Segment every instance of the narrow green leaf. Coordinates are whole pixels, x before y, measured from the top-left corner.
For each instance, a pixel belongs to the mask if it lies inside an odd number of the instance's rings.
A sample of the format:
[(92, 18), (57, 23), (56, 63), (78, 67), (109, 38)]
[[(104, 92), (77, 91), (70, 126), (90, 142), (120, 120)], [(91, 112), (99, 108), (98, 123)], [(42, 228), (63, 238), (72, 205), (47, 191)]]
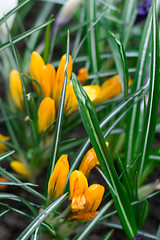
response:
[[(109, 31), (110, 34), (113, 38), (118, 48), (121, 62), (121, 64), (120, 63), (116, 62), (119, 60), (116, 60), (118, 58), (115, 58), (115, 61), (117, 66), (120, 77), (122, 88), (122, 92), (123, 90), (124, 97), (128, 95), (128, 90), (129, 76), (127, 60), (123, 46), (119, 39), (118, 39), (116, 35), (115, 35), (111, 32)], [(122, 75), (121, 73), (121, 69), (119, 73), (119, 66), (121, 65), (122, 72)], [(116, 54), (117, 56), (117, 53)]]
[(0, 213), (0, 219), (2, 217), (10, 211), (10, 209), (8, 209)]
[[(143, 32), (139, 49), (139, 58), (138, 56), (136, 71), (133, 84), (132, 91), (133, 92), (137, 90), (142, 86), (143, 86), (144, 80), (146, 76), (146, 64), (147, 64), (150, 46), (151, 30), (151, 25), (152, 9), (151, 9), (148, 15), (144, 28)], [(139, 125), (140, 117), (139, 118), (140, 112), (140, 103), (139, 103), (135, 105), (134, 105), (133, 109), (128, 115), (127, 120), (127, 124), (126, 145), (126, 158), (125, 156), (126, 162), (126, 166), (128, 165), (132, 165), (134, 161), (135, 148), (136, 146), (138, 133), (139, 129)], [(156, 8), (159, 9), (159, 5), (160, 1), (158, 0), (157, 1)]]
[(159, 39), (158, 22), (156, 14), (156, 1), (154, 0), (153, 3), (152, 10), (153, 8), (152, 25), (152, 43), (151, 62), (150, 79), (149, 96), (146, 115), (145, 116), (145, 121), (143, 125), (142, 132), (142, 136), (140, 150), (141, 156), (138, 160), (138, 174), (139, 180), (143, 172), (143, 171), (148, 161), (148, 159), (152, 149), (155, 133), (158, 108), (159, 98)]
[[(27, 31), (26, 32), (19, 35), (13, 38), (12, 39), (13, 44), (15, 44), (20, 41), (24, 39), (37, 31), (38, 31), (43, 28), (47, 26), (49, 24), (54, 21), (54, 19), (50, 19), (52, 20), (49, 20), (42, 24), (38, 26)], [(10, 46), (10, 42), (7, 42), (3, 44), (0, 46), (0, 52), (9, 47)]]
[[(0, 166), (0, 174), (10, 180), (11, 182), (16, 183), (22, 183), (21, 181), (8, 172), (2, 168)], [(46, 202), (51, 202), (41, 194), (30, 187), (25, 185), (24, 185), (20, 186), (20, 187), (36, 196), (43, 200), (48, 201)]]
[(48, 62), (48, 59), (50, 47), (50, 38), (51, 24), (50, 24), (46, 27), (45, 40), (45, 46), (43, 56), (44, 61), (47, 65)]
[(0, 155), (0, 161), (1, 161), (6, 158), (13, 154), (14, 152), (15, 154), (15, 150), (11, 150), (13, 151), (6, 152)]
[(80, 112), (85, 128), (89, 135), (90, 139), (100, 163), (103, 172), (106, 176), (111, 185), (114, 190), (114, 193), (110, 187), (110, 189), (120, 220), (128, 239), (133, 239), (137, 232), (137, 228), (135, 219), (131, 205), (127, 195), (119, 179), (107, 147), (101, 130), (98, 121), (94, 107), (92, 103), (85, 92), (77, 79), (76, 75), (72, 73), (72, 80), (74, 89), (78, 102)]
[(67, 193), (63, 195), (62, 196), (52, 203), (42, 212), (29, 224), (27, 228), (25, 228), (25, 230), (18, 236), (17, 240), (24, 240), (28, 239), (37, 228), (38, 227), (42, 224), (42, 223), (53, 210), (54, 212), (55, 208), (56, 208), (66, 199), (67, 195)]
[(22, 3), (17, 5), (15, 8), (8, 12), (5, 16), (0, 19), (0, 25), (3, 23), (11, 16), (24, 6), (29, 2), (31, 1), (29, 0), (27, 0), (23, 2)]
[(139, 228), (141, 229), (143, 226), (143, 225), (145, 222), (148, 215), (149, 209), (149, 202), (145, 199), (142, 204), (142, 205), (140, 213), (140, 224)]

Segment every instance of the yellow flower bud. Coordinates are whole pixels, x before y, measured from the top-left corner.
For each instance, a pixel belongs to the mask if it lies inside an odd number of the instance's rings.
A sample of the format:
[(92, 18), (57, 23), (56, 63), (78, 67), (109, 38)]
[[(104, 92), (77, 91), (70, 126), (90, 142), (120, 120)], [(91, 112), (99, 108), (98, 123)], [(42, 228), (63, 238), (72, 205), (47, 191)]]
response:
[[(64, 69), (66, 61), (66, 55), (67, 54), (63, 55), (60, 61), (59, 66), (57, 70), (55, 82), (55, 86), (53, 88), (53, 94), (52, 96), (55, 101), (57, 105), (56, 107), (58, 108), (61, 95), (63, 85), (65, 77), (65, 74)], [(72, 70), (72, 58), (73, 57), (69, 56), (69, 61), (67, 69), (67, 74), (68, 78), (67, 79), (67, 84), (69, 81), (71, 76)]]
[[(5, 143), (1, 142), (0, 143), (0, 155), (5, 151), (7, 147), (6, 147)], [(11, 140), (10, 139), (10, 137), (9, 136), (5, 136), (1, 134), (0, 135), (0, 140), (5, 141)]]
[[(119, 75), (116, 75), (111, 78), (110, 78), (107, 80), (102, 84), (99, 96), (95, 99), (94, 103), (100, 103), (108, 100), (114, 97), (122, 92), (122, 88)], [(132, 85), (132, 81), (133, 80), (129, 79), (129, 84), (127, 85), (131, 86)]]
[[(0, 183), (3, 182), (10, 182), (6, 177), (0, 176)], [(0, 190), (5, 190), (6, 189), (8, 185), (6, 185), (2, 184), (4, 185), (0, 184)]]
[(99, 184), (91, 184), (93, 185), (89, 186), (85, 194), (86, 203), (85, 206), (84, 211), (87, 212), (95, 212), (99, 206), (102, 200), (103, 195), (105, 190), (103, 186)]
[(71, 206), (70, 207), (72, 212), (76, 212), (80, 210), (84, 209), (84, 206), (86, 202), (85, 198), (85, 194), (88, 187), (88, 183), (86, 178), (82, 172), (77, 170), (76, 170), (72, 172), (69, 179), (70, 185), (70, 192), (69, 199), (72, 200)]
[(30, 175), (28, 170), (26, 168), (21, 162), (17, 161), (12, 161), (10, 164), (11, 168), (16, 172), (25, 178), (29, 178), (29, 174)]
[(51, 175), (49, 180), (48, 187), (48, 195), (50, 199), (50, 200), (54, 201), (55, 200), (63, 194), (67, 178), (67, 177), (69, 170), (68, 155), (62, 155), (57, 162)]
[(55, 74), (56, 76), (55, 68), (50, 64), (48, 64), (43, 66), (40, 72), (40, 83), (45, 97), (52, 97), (52, 91), (54, 84), (55, 86), (54, 80), (55, 82)]
[[(42, 67), (45, 65), (43, 58), (35, 51), (33, 51), (31, 56), (30, 67), (30, 74), (32, 78), (36, 80), (41, 84), (41, 75), (40, 77)], [(35, 89), (39, 94), (40, 92), (40, 90), (36, 83), (33, 82), (33, 85)]]
[(22, 85), (19, 72), (17, 70), (13, 69), (10, 74), (10, 89), (12, 97), (16, 106), (19, 110), (23, 110), (24, 106), (24, 101), (23, 94)]
[(49, 126), (50, 124), (54, 122), (56, 115), (55, 104), (54, 100), (49, 97), (45, 97), (47, 98), (44, 98), (40, 104), (38, 111), (38, 124), (39, 132), (41, 133), (45, 131)]
[[(96, 166), (94, 165), (100, 165), (96, 154), (94, 148), (91, 148), (85, 155), (83, 158), (81, 163), (79, 167), (79, 170), (83, 172), (86, 177), (88, 178), (91, 170)], [(107, 147), (109, 144), (107, 141), (106, 143)]]
[(84, 84), (88, 79), (88, 74), (89, 76), (88, 71), (88, 70), (84, 68), (80, 68), (82, 69), (79, 69), (77, 76), (78, 79), (81, 84)]

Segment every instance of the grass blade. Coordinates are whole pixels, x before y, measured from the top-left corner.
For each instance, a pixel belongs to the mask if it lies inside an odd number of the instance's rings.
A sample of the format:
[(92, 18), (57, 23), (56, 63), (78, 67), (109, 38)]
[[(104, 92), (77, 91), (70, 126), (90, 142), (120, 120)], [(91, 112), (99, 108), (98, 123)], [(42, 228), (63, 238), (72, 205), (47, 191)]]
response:
[(66, 198), (67, 197), (67, 193), (63, 195), (51, 204), (42, 212), (29, 224), (27, 228), (25, 228), (25, 230), (18, 236), (17, 240), (25, 240), (29, 238), (32, 234), (41, 224), (53, 210), (59, 206)]
[(152, 8), (153, 9), (152, 26), (152, 51), (151, 62), (150, 81), (149, 98), (148, 102), (146, 115), (145, 117), (145, 121), (143, 125), (142, 134), (141, 145), (140, 150), (141, 156), (138, 160), (138, 174), (139, 180), (148, 161), (148, 159), (152, 149), (155, 133), (157, 117), (158, 110), (159, 94), (159, 39), (158, 22), (156, 14), (156, 3), (154, 0)]

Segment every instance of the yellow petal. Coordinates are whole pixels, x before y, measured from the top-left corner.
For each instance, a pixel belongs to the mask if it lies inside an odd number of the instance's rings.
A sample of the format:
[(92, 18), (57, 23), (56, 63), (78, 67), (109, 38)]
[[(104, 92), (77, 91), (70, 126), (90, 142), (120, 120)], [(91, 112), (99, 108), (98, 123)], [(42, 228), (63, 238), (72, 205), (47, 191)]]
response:
[[(111, 78), (107, 80), (102, 84), (99, 96), (95, 99), (94, 103), (100, 103), (108, 100), (114, 97), (122, 92), (122, 88), (119, 75), (116, 75)], [(132, 83), (132, 80), (129, 79), (129, 87)]]
[[(67, 86), (66, 90), (65, 105), (65, 111), (66, 111), (70, 108), (72, 108), (68, 111), (67, 115), (71, 114), (73, 112), (78, 109), (78, 102), (75, 94), (74, 91), (72, 83), (69, 83)], [(95, 100), (99, 94), (100, 90), (100, 87), (97, 85), (92, 85), (88, 86), (84, 86), (83, 88), (87, 94), (91, 101)]]
[(11, 168), (16, 172), (22, 176), (26, 178), (29, 178), (29, 172), (21, 162), (17, 161), (12, 161), (10, 164)]
[(82, 172), (77, 170), (76, 170), (72, 172), (69, 179), (70, 185), (70, 192), (69, 199), (72, 200), (71, 207), (70, 207), (72, 212), (76, 212), (80, 210), (84, 209), (84, 206), (86, 202), (84, 195), (86, 191), (88, 188), (88, 183), (86, 178)]
[(55, 70), (53, 66), (49, 64), (43, 66), (40, 72), (40, 83), (45, 97), (52, 97), (52, 90), (54, 85), (55, 77)]
[(17, 70), (13, 69), (10, 74), (10, 89), (12, 97), (16, 106), (19, 110), (23, 110), (24, 106), (24, 101), (22, 87), (20, 76), (19, 72)]
[(45, 131), (49, 126), (50, 124), (54, 122), (56, 115), (55, 107), (55, 103), (54, 100), (49, 97), (45, 97), (47, 98), (44, 98), (40, 104), (38, 111), (38, 124), (39, 132), (41, 133)]
[[(53, 98), (54, 98), (58, 108), (61, 94), (64, 81), (65, 75), (64, 69), (66, 61), (66, 55), (67, 54), (63, 55), (60, 61), (56, 76), (55, 83), (55, 85), (53, 89)], [(72, 70), (72, 58), (69, 54), (69, 61), (67, 69), (67, 74), (68, 78), (67, 79), (67, 84), (69, 81), (71, 76)]]
[(89, 221), (90, 220), (98, 214), (98, 211), (94, 212), (79, 212), (70, 216), (67, 220), (70, 221)]
[(54, 201), (55, 200), (63, 194), (67, 178), (67, 177), (69, 170), (68, 155), (62, 155), (59, 159), (56, 164), (49, 180), (48, 187), (48, 195), (50, 199), (50, 200)]
[[(83, 158), (81, 163), (79, 167), (79, 170), (83, 172), (86, 177), (88, 178), (91, 170), (96, 166), (94, 165), (99, 165), (99, 162), (96, 154), (94, 148), (91, 148), (85, 155)], [(107, 143), (106, 141), (107, 146), (109, 145), (108, 141)]]
[(89, 186), (85, 194), (86, 203), (85, 206), (84, 211), (87, 212), (92, 211), (90, 212), (95, 212), (99, 206), (102, 200), (103, 195), (105, 190), (103, 186), (99, 184), (91, 184), (93, 185)]
[(90, 85), (86, 86), (83, 86), (83, 88), (87, 94), (91, 101), (93, 101), (99, 96), (100, 92), (100, 86), (96, 85)]
[(79, 69), (77, 76), (78, 79), (81, 84), (85, 83), (88, 79), (88, 74), (89, 76), (88, 71), (88, 70), (84, 68), (80, 68), (82, 69)]
[(66, 112), (70, 107), (70, 109), (67, 113), (67, 115), (71, 114), (74, 111), (78, 109), (78, 102), (76, 96), (74, 92), (73, 86), (70, 82), (67, 86), (66, 91), (65, 102), (65, 106), (64, 111)]
[[(41, 81), (41, 77), (40, 75), (42, 67), (45, 65), (43, 58), (35, 51), (33, 51), (31, 56), (30, 67), (30, 74), (32, 78), (36, 80), (41, 84), (40, 79)], [(39, 94), (40, 92), (40, 90), (36, 83), (33, 82), (33, 85), (35, 89)]]

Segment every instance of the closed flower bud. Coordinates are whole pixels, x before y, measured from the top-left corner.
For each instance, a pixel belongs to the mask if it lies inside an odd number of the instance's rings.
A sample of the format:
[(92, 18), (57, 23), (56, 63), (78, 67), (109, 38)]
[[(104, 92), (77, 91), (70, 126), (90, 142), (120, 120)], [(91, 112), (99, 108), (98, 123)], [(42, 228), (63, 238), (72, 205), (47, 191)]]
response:
[[(33, 51), (31, 56), (30, 67), (30, 73), (31, 77), (39, 82), (40, 85), (41, 83), (41, 75), (40, 77), (42, 67), (45, 65), (43, 58), (35, 51)], [(33, 85), (35, 89), (39, 94), (40, 92), (40, 90), (37, 84), (33, 82)]]
[(12, 97), (16, 106), (19, 110), (23, 110), (24, 106), (24, 101), (23, 94), (22, 85), (19, 72), (17, 70), (13, 69), (10, 74), (10, 89)]
[(70, 207), (72, 212), (76, 212), (84, 209), (84, 206), (86, 202), (85, 198), (85, 194), (88, 187), (88, 183), (86, 178), (82, 172), (77, 170), (76, 170), (72, 172), (69, 179), (70, 185), (70, 193), (69, 198), (72, 202)]
[(55, 80), (55, 74), (56, 76), (55, 68), (50, 64), (46, 64), (48, 65), (44, 65), (41, 70), (40, 75), (40, 83), (45, 97), (52, 97), (52, 90), (55, 84), (54, 82)]
[[(5, 143), (1, 142), (0, 143), (0, 155), (5, 151), (7, 147), (6, 147)], [(0, 135), (0, 140), (5, 141), (11, 140), (10, 139), (10, 137), (9, 136), (5, 136), (1, 134)]]
[(99, 96), (100, 92), (100, 86), (96, 85), (86, 85), (88, 86), (83, 86), (83, 88), (92, 102)]
[(88, 74), (89, 76), (88, 71), (88, 70), (84, 68), (80, 68), (82, 69), (79, 69), (77, 76), (78, 79), (81, 84), (84, 84), (88, 79)]
[[(56, 75), (55, 84), (53, 87), (53, 94), (52, 96), (55, 101), (57, 105), (56, 107), (58, 108), (61, 94), (64, 81), (65, 77), (65, 73), (64, 71), (66, 60), (66, 55), (67, 54), (63, 55), (60, 61), (57, 71)], [(67, 70), (67, 82), (68, 84), (71, 76), (72, 70), (72, 58), (69, 54), (69, 60)]]
[[(86, 177), (88, 178), (91, 170), (96, 166), (94, 165), (100, 165), (96, 154), (94, 148), (91, 148), (85, 155), (83, 158), (81, 163), (79, 167), (79, 170), (83, 172)], [(106, 143), (107, 147), (109, 145), (107, 141)]]
[(49, 126), (50, 124), (54, 122), (56, 115), (55, 104), (54, 100), (49, 97), (45, 97), (47, 98), (44, 98), (40, 104), (38, 111), (38, 124), (39, 132), (41, 133), (45, 131)]
[(17, 161), (12, 161), (10, 164), (11, 168), (16, 172), (25, 178), (29, 178), (29, 174), (30, 175), (28, 170), (26, 168), (21, 162)]
[(50, 199), (50, 200), (54, 201), (55, 200), (63, 194), (67, 178), (67, 177), (69, 170), (68, 155), (62, 155), (57, 162), (51, 175), (49, 180), (48, 187), (48, 195)]
[[(122, 88), (120, 79), (119, 75), (116, 75), (111, 78), (107, 80), (102, 84), (99, 96), (95, 99), (94, 103), (100, 103), (108, 100), (116, 96), (122, 92)], [(128, 86), (131, 86), (132, 85), (132, 81), (133, 80), (129, 79), (129, 83)]]

